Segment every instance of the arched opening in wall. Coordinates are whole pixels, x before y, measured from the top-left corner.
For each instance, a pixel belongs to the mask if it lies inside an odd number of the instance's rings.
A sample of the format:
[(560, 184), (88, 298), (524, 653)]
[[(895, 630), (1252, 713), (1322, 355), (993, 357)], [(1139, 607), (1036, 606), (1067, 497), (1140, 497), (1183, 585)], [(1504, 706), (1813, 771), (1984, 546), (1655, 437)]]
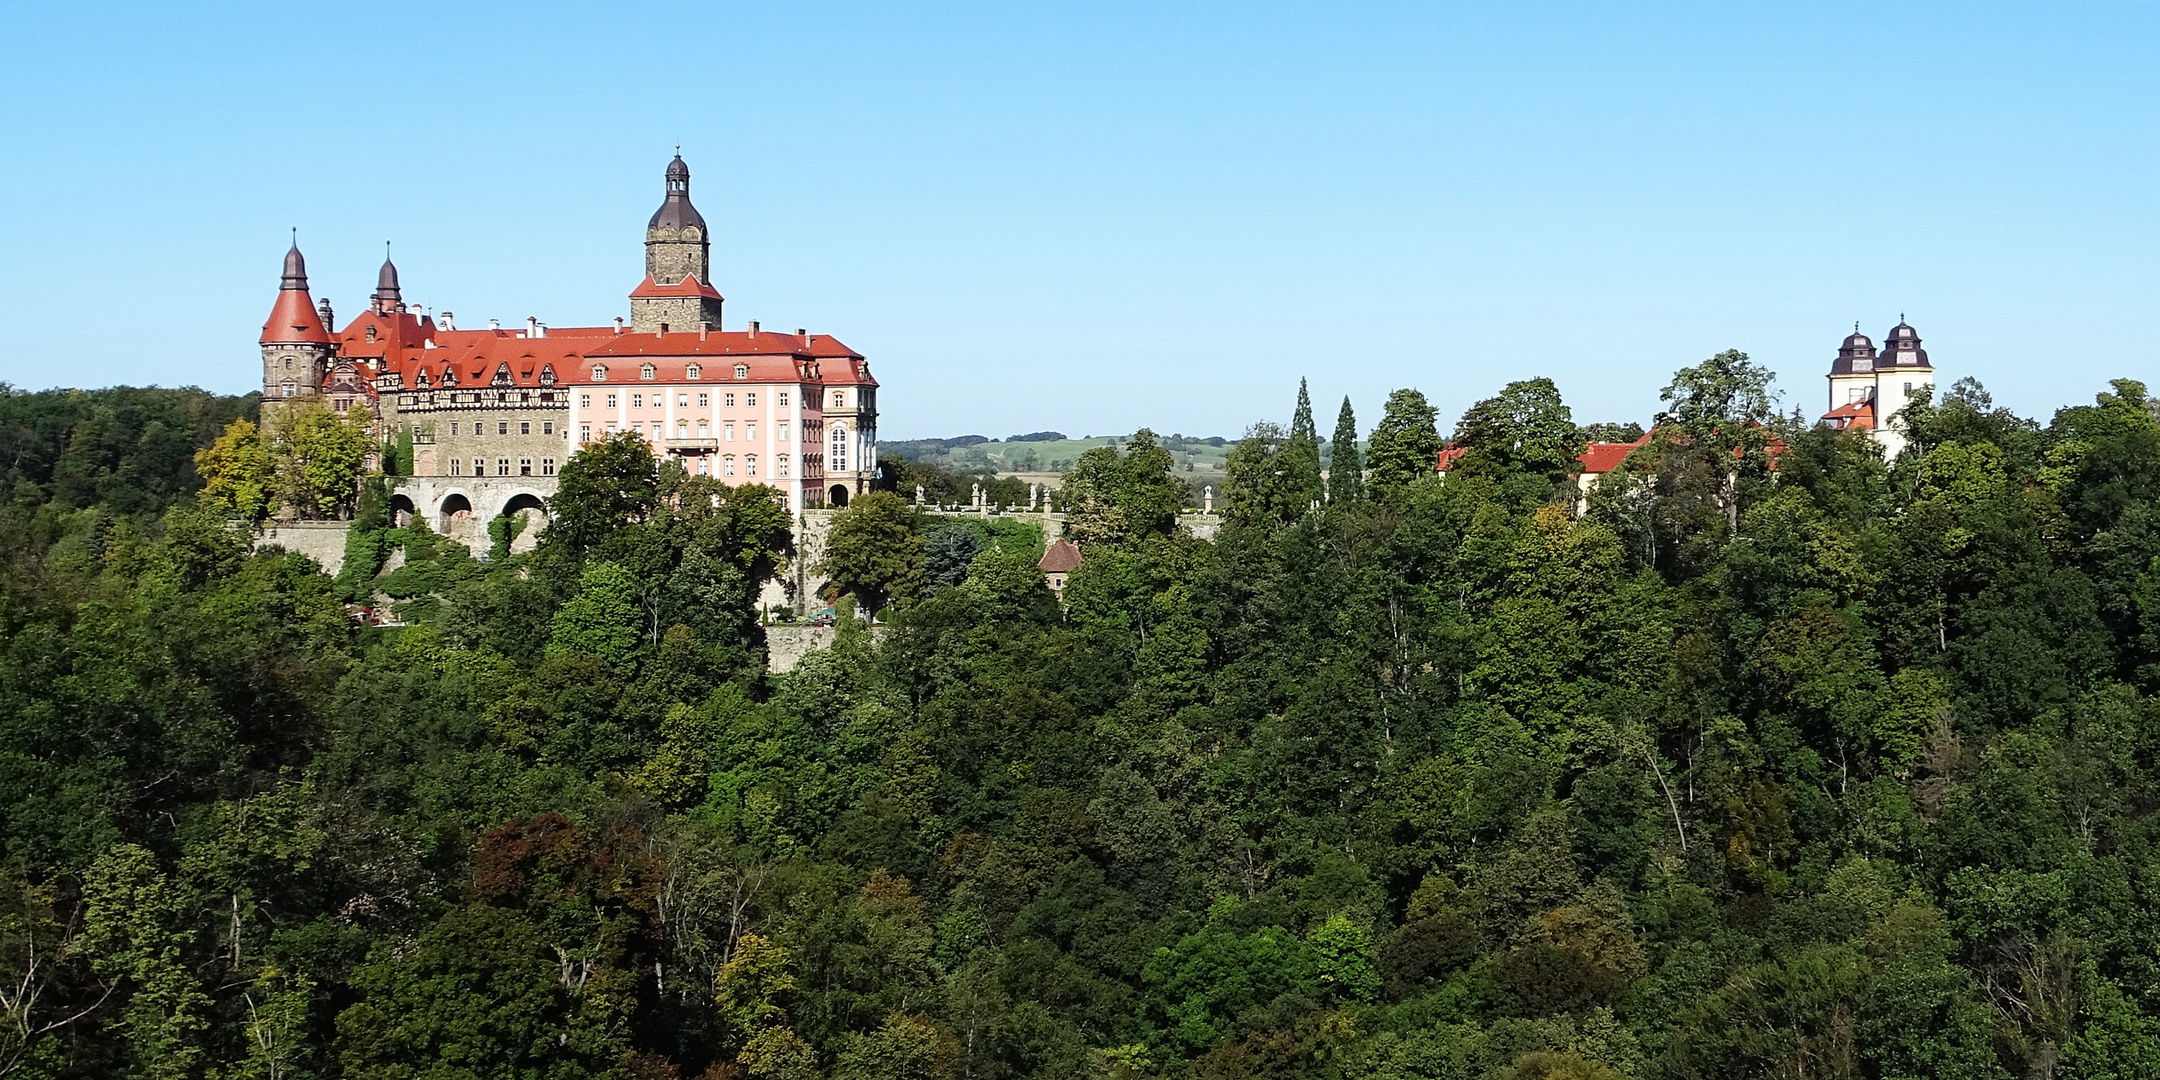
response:
[(506, 504), (502, 512), (504, 516), (512, 516), (526, 509), (544, 511), (544, 502), (539, 496), (529, 493), (519, 493), (511, 498)]
[(390, 507), (393, 513), (394, 526), (402, 528), (411, 524), (416, 507), (411, 498), (404, 494), (400, 493), (392, 495)]
[(848, 505), (849, 493), (848, 488), (844, 485), (835, 484), (831, 487), (828, 494), (828, 504), (834, 508), (844, 508)]
[(473, 512), (472, 504), (465, 495), (454, 493), (444, 498), (440, 506), (440, 514), (443, 532), (451, 529), (453, 522), (461, 518), (469, 518)]

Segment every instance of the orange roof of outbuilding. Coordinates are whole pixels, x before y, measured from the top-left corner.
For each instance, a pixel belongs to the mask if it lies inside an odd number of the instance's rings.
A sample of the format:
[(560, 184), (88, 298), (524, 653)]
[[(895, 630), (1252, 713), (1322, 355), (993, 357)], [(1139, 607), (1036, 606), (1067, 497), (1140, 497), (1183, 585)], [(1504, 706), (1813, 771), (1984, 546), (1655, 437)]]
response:
[(1831, 423), (1834, 428), (1841, 430), (1857, 428), (1871, 430), (1876, 427), (1873, 400), (1863, 400), (1849, 403), (1823, 414), (1820, 419)]
[(1630, 453), (1646, 444), (1649, 437), (1647, 433), (1642, 437), (1629, 443), (1607, 442), (1591, 442), (1577, 460), (1582, 467), (1581, 472), (1588, 474), (1601, 474), (1608, 473), (1619, 467)]

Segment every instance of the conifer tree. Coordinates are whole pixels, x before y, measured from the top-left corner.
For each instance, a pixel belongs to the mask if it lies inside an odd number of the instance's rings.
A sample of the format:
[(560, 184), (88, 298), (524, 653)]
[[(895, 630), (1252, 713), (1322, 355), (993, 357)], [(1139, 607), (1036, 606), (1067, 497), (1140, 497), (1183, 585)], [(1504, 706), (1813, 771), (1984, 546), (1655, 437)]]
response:
[(1323, 496), (1320, 468), (1319, 444), (1306, 380), (1301, 377), (1296, 406), (1288, 437), (1283, 443), (1278, 466), (1283, 475), (1283, 495), (1298, 515)]
[(1332, 444), (1327, 486), (1329, 500), (1334, 503), (1354, 502), (1364, 498), (1363, 460), (1357, 445), (1357, 426), (1350, 398), (1346, 395), (1340, 410)]

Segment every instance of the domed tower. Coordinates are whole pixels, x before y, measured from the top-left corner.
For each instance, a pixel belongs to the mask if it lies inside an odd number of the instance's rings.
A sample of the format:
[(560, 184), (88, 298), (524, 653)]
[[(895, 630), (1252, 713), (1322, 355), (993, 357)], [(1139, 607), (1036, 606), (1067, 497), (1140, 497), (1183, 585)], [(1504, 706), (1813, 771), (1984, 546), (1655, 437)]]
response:
[(646, 278), (632, 294), (632, 328), (638, 332), (695, 331), (702, 327), (720, 328), (723, 298), (711, 285), (709, 267), (709, 230), (689, 198), (689, 168), (678, 153), (665, 170), (665, 200), (649, 221), (646, 236)]
[(266, 406), (291, 400), (312, 399), (318, 395), (323, 377), (335, 352), (334, 342), (310, 297), (303, 256), (295, 243), (285, 257), (281, 287), (272, 312), (259, 338), (263, 362), (263, 392)]
[(1917, 332), (1902, 320), (1889, 333), (1879, 354), (1871, 340), (1856, 331), (1843, 341), (1829, 376), (1829, 412), (1822, 418), (1838, 426), (1868, 429), (1892, 459), (1903, 450), (1906, 441), (1894, 422), (1912, 392), (1933, 389), (1934, 373)]
[(1874, 393), (1877, 350), (1871, 339), (1859, 332), (1856, 324), (1855, 332), (1842, 341), (1829, 376), (1829, 408), (1833, 410), (1872, 399)]
[(386, 258), (378, 273), (378, 286), (372, 298), (373, 309), (378, 313), (387, 314), (403, 311), (403, 306), (398, 272), (386, 251)]

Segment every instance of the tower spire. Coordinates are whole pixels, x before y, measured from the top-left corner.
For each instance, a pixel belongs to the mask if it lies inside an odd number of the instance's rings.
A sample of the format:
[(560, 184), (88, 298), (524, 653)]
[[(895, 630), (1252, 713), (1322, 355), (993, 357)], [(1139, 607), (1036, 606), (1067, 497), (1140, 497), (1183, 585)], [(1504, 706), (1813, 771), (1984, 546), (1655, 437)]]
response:
[(390, 313), (403, 309), (398, 272), (389, 255), (390, 241), (385, 240), (385, 260), (378, 274), (378, 286), (373, 298), (375, 309), (378, 313)]

